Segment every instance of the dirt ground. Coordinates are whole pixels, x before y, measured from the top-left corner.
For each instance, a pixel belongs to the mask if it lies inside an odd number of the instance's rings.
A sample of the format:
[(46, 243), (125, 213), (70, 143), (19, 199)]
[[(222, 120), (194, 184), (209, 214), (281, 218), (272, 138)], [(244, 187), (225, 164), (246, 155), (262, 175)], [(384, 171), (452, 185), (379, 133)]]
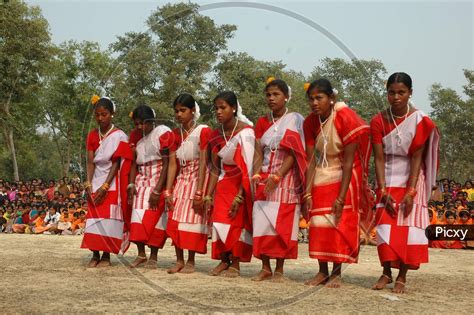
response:
[(81, 236), (31, 235), (0, 234), (0, 313), (106, 312), (123, 313), (149, 312), (248, 313), (296, 313), (401, 312), (467, 313), (474, 308), (473, 296), (474, 290), (474, 250), (450, 250), (430, 249), (430, 263), (422, 266), (420, 270), (408, 273), (408, 294), (396, 295), (389, 290), (374, 291), (369, 288), (377, 279), (381, 272), (375, 247), (364, 245), (361, 249), (359, 264), (344, 267), (343, 276), (344, 285), (339, 289), (306, 286), (302, 283), (316, 272), (316, 261), (309, 258), (306, 244), (300, 244), (299, 259), (286, 263), (286, 276), (290, 279), (282, 284), (269, 281), (257, 283), (249, 279), (260, 270), (260, 263), (256, 258), (250, 263), (242, 265), (242, 278), (230, 279), (222, 277), (212, 277), (206, 274), (217, 263), (209, 258), (209, 254), (197, 256), (197, 273), (168, 275), (165, 270), (172, 265), (175, 258), (174, 250), (169, 241), (159, 253), (159, 270), (149, 270), (141, 268), (132, 270), (126, 266), (137, 255), (134, 246), (122, 257), (112, 257), (113, 267), (89, 269), (85, 267), (90, 257), (89, 251), (80, 249)]

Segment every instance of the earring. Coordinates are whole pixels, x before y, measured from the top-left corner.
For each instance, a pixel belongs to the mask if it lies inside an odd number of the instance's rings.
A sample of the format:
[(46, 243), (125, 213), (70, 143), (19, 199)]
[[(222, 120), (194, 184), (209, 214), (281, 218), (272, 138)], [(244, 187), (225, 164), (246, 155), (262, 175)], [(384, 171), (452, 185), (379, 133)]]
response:
[(289, 101), (287, 100), (289, 99), (285, 98), (285, 102)]
[(114, 118), (114, 115), (111, 115), (111, 118)]
[(233, 110), (233, 113), (237, 112), (235, 111), (237, 110)]
[(334, 101), (331, 101), (330, 104), (334, 104)]

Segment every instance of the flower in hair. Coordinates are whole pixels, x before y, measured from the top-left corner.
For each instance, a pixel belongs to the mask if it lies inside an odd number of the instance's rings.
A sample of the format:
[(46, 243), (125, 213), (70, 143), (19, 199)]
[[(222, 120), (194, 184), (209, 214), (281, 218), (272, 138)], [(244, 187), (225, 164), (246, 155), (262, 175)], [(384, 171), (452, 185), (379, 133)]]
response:
[(304, 90), (307, 92), (310, 86), (310, 83), (306, 82), (304, 85)]
[(98, 95), (94, 95), (91, 97), (91, 101), (92, 105), (94, 105), (99, 101), (100, 97)]
[(276, 79), (272, 76), (268, 77), (268, 79), (266, 81), (267, 85), (268, 84), (275, 80)]
[(132, 119), (133, 119), (133, 111), (131, 111), (128, 116)]

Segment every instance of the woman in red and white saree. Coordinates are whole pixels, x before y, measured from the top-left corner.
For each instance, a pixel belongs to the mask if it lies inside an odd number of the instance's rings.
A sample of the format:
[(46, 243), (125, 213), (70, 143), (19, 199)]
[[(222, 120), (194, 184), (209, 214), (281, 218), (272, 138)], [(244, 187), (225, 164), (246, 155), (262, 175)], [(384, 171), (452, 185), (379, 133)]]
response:
[(406, 276), (408, 269), (418, 269), (421, 263), (428, 263), (428, 241), (425, 235), (425, 229), (429, 224), (429, 217), (427, 204), (432, 188), (435, 184), (437, 168), (439, 135), (434, 124), (424, 113), (410, 105), (409, 99), (412, 93), (412, 80), (406, 73), (394, 73), (389, 78), (387, 85), (388, 100), (390, 107), (386, 110), (376, 115), (371, 122), (371, 131), (375, 157), (375, 163), (378, 187), (377, 194), (376, 230), (379, 257), (383, 268), (383, 274), (375, 285), (373, 289), (382, 289), (392, 281), (391, 267), (400, 269), (393, 290), (396, 294), (405, 292)]
[(212, 258), (222, 262), (209, 273), (215, 276), (221, 274), (228, 277), (236, 277), (240, 275), (240, 262), (250, 262), (252, 254), (252, 230), (251, 221), (252, 201), (250, 179), (252, 175), (252, 169), (254, 153), (255, 137), (254, 130), (248, 125), (252, 123), (242, 115), (240, 106), (237, 101), (236, 95), (232, 92), (222, 92), (215, 97), (214, 102), (217, 119), (221, 126), (212, 133), (210, 141), (212, 169), (207, 194), (205, 198), (206, 209), (209, 210), (212, 203), (212, 196), (214, 196), (214, 205), (211, 217), (212, 227)]
[[(270, 78), (265, 88), (266, 100), (271, 112), (258, 120), (255, 130), (256, 138), (254, 165), (254, 174), (251, 181), (255, 184), (255, 195), (253, 207), (253, 255), (262, 260), (262, 269), (252, 280), (261, 281), (272, 277), (272, 281), (280, 281), (283, 277), (283, 268), (285, 259), (296, 259), (298, 252), (298, 229), (301, 205), (301, 196), (304, 189), (304, 173), (306, 169), (306, 155), (304, 147), (303, 126), (304, 117), (298, 113), (290, 112), (286, 106), (291, 96), (291, 91), (287, 84), (282, 80)], [(273, 273), (270, 264), (270, 258), (276, 259), (276, 266)]]
[[(105, 97), (93, 96), (92, 101), (94, 108), (94, 114), (99, 127), (91, 131), (87, 138), (87, 180), (85, 187), (88, 197), (88, 208), (85, 228), (81, 248), (87, 248), (94, 252), (88, 267), (101, 267), (110, 266), (110, 253), (124, 253), (128, 247), (128, 223), (123, 221), (128, 217), (126, 213), (126, 187), (132, 156), (128, 142), (128, 138), (126, 134), (112, 124), (112, 118), (115, 111), (115, 106), (111, 100)], [(104, 251), (101, 258), (100, 251)]]
[[(341, 283), (341, 263), (357, 263), (359, 251), (359, 226), (362, 213), (366, 218), (369, 211), (367, 181), (367, 165), (370, 155), (369, 126), (352, 110), (344, 103), (335, 101), (335, 94), (329, 81), (321, 78), (311, 83), (307, 91), (307, 95), (312, 112), (305, 120), (304, 128), (308, 159), (311, 159), (306, 176), (307, 180), (306, 194), (302, 197), (305, 201), (305, 210), (309, 212), (310, 223), (309, 240), (309, 254), (311, 258), (318, 259), (319, 271), (314, 277), (305, 283), (309, 285), (320, 285), (325, 283), (327, 287), (338, 288)], [(328, 263), (333, 261), (333, 271), (329, 274)], [(315, 160), (317, 151), (320, 159)]]
[[(205, 254), (207, 250), (208, 230), (208, 215), (203, 206), (203, 200), (207, 179), (208, 142), (212, 131), (207, 125), (195, 125), (200, 116), (199, 106), (191, 94), (183, 93), (174, 100), (175, 119), (181, 126), (173, 130), (175, 139), (176, 155), (179, 167), (179, 171), (176, 179), (176, 170), (169, 169), (167, 189), (171, 189), (174, 182), (174, 187), (169, 206), (169, 218), (167, 228), (167, 234), (172, 239), (177, 258), (176, 265), (167, 271), (170, 273), (194, 273), (195, 259), (195, 252)], [(189, 251), (186, 265), (184, 259), (184, 249)]]
[[(132, 205), (130, 241), (137, 243), (138, 255), (130, 267), (136, 267), (144, 263), (146, 268), (156, 268), (158, 249), (164, 246), (166, 238), (167, 213), (165, 209), (164, 193), (163, 188), (165, 187), (168, 167), (172, 162), (174, 137), (170, 129), (163, 125), (155, 126), (154, 122), (156, 118), (153, 109), (146, 105), (140, 105), (133, 112), (133, 119), (138, 128), (142, 130), (144, 136), (136, 143), (135, 157), (130, 174), (129, 199)], [(152, 249), (148, 261), (145, 252), (146, 245)]]

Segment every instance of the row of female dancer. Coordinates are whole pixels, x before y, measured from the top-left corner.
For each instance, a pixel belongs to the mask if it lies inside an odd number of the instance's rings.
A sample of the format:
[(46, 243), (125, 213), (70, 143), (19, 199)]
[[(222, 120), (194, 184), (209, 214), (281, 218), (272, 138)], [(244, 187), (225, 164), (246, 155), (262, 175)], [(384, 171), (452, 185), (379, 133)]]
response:
[[(306, 284), (339, 287), (341, 283), (341, 264), (358, 262), (360, 227), (370, 229), (371, 222), (376, 222), (378, 250), (383, 272), (373, 289), (382, 289), (392, 282), (391, 268), (400, 269), (393, 290), (399, 293), (404, 292), (407, 272), (428, 261), (428, 242), (423, 231), (428, 224), (427, 199), (436, 178), (438, 134), (432, 120), (411, 104), (412, 80), (406, 73), (395, 73), (387, 80), (387, 96), (390, 106), (376, 115), (369, 126), (343, 102), (337, 102), (335, 91), (327, 79), (319, 79), (304, 87), (311, 112), (306, 118), (286, 107), (292, 91), (283, 80), (270, 78), (264, 90), (269, 114), (258, 119), (255, 129), (243, 114), (234, 92), (221, 92), (213, 100), (216, 118), (220, 126), (214, 130), (198, 122), (200, 114), (198, 105), (191, 94), (180, 94), (173, 103), (178, 128), (172, 130), (163, 125), (155, 125), (156, 118), (153, 109), (146, 105), (138, 106), (130, 115), (136, 126), (129, 137), (111, 123), (115, 110), (113, 102), (105, 97), (93, 99), (95, 118), (99, 126), (88, 134), (87, 145), (88, 156), (86, 188), (90, 199), (82, 247), (94, 251), (89, 267), (110, 266), (110, 253), (124, 253), (130, 240), (137, 245), (138, 255), (131, 267), (142, 266), (156, 268), (158, 250), (163, 247), (167, 237), (171, 238), (176, 251), (177, 262), (168, 272), (193, 273), (196, 253), (206, 254), (209, 229), (212, 235), (212, 259), (221, 261), (209, 274), (236, 277), (240, 275), (240, 262), (250, 262), (252, 255), (262, 260), (262, 270), (251, 280), (260, 281), (271, 278), (276, 281), (284, 279), (284, 263), (286, 259), (296, 259), (298, 248), (297, 237), (300, 212), (309, 220), (309, 256), (319, 261), (319, 271)], [(372, 147), (375, 155), (377, 194), (375, 220), (371, 215), (374, 204), (367, 185), (367, 169)], [(145, 246), (151, 247), (151, 254), (147, 259)], [(272, 271), (270, 259), (276, 259), (276, 265)], [(184, 250), (189, 250), (188, 259), (185, 263)], [(332, 272), (328, 266), (329, 262), (333, 263)]]

